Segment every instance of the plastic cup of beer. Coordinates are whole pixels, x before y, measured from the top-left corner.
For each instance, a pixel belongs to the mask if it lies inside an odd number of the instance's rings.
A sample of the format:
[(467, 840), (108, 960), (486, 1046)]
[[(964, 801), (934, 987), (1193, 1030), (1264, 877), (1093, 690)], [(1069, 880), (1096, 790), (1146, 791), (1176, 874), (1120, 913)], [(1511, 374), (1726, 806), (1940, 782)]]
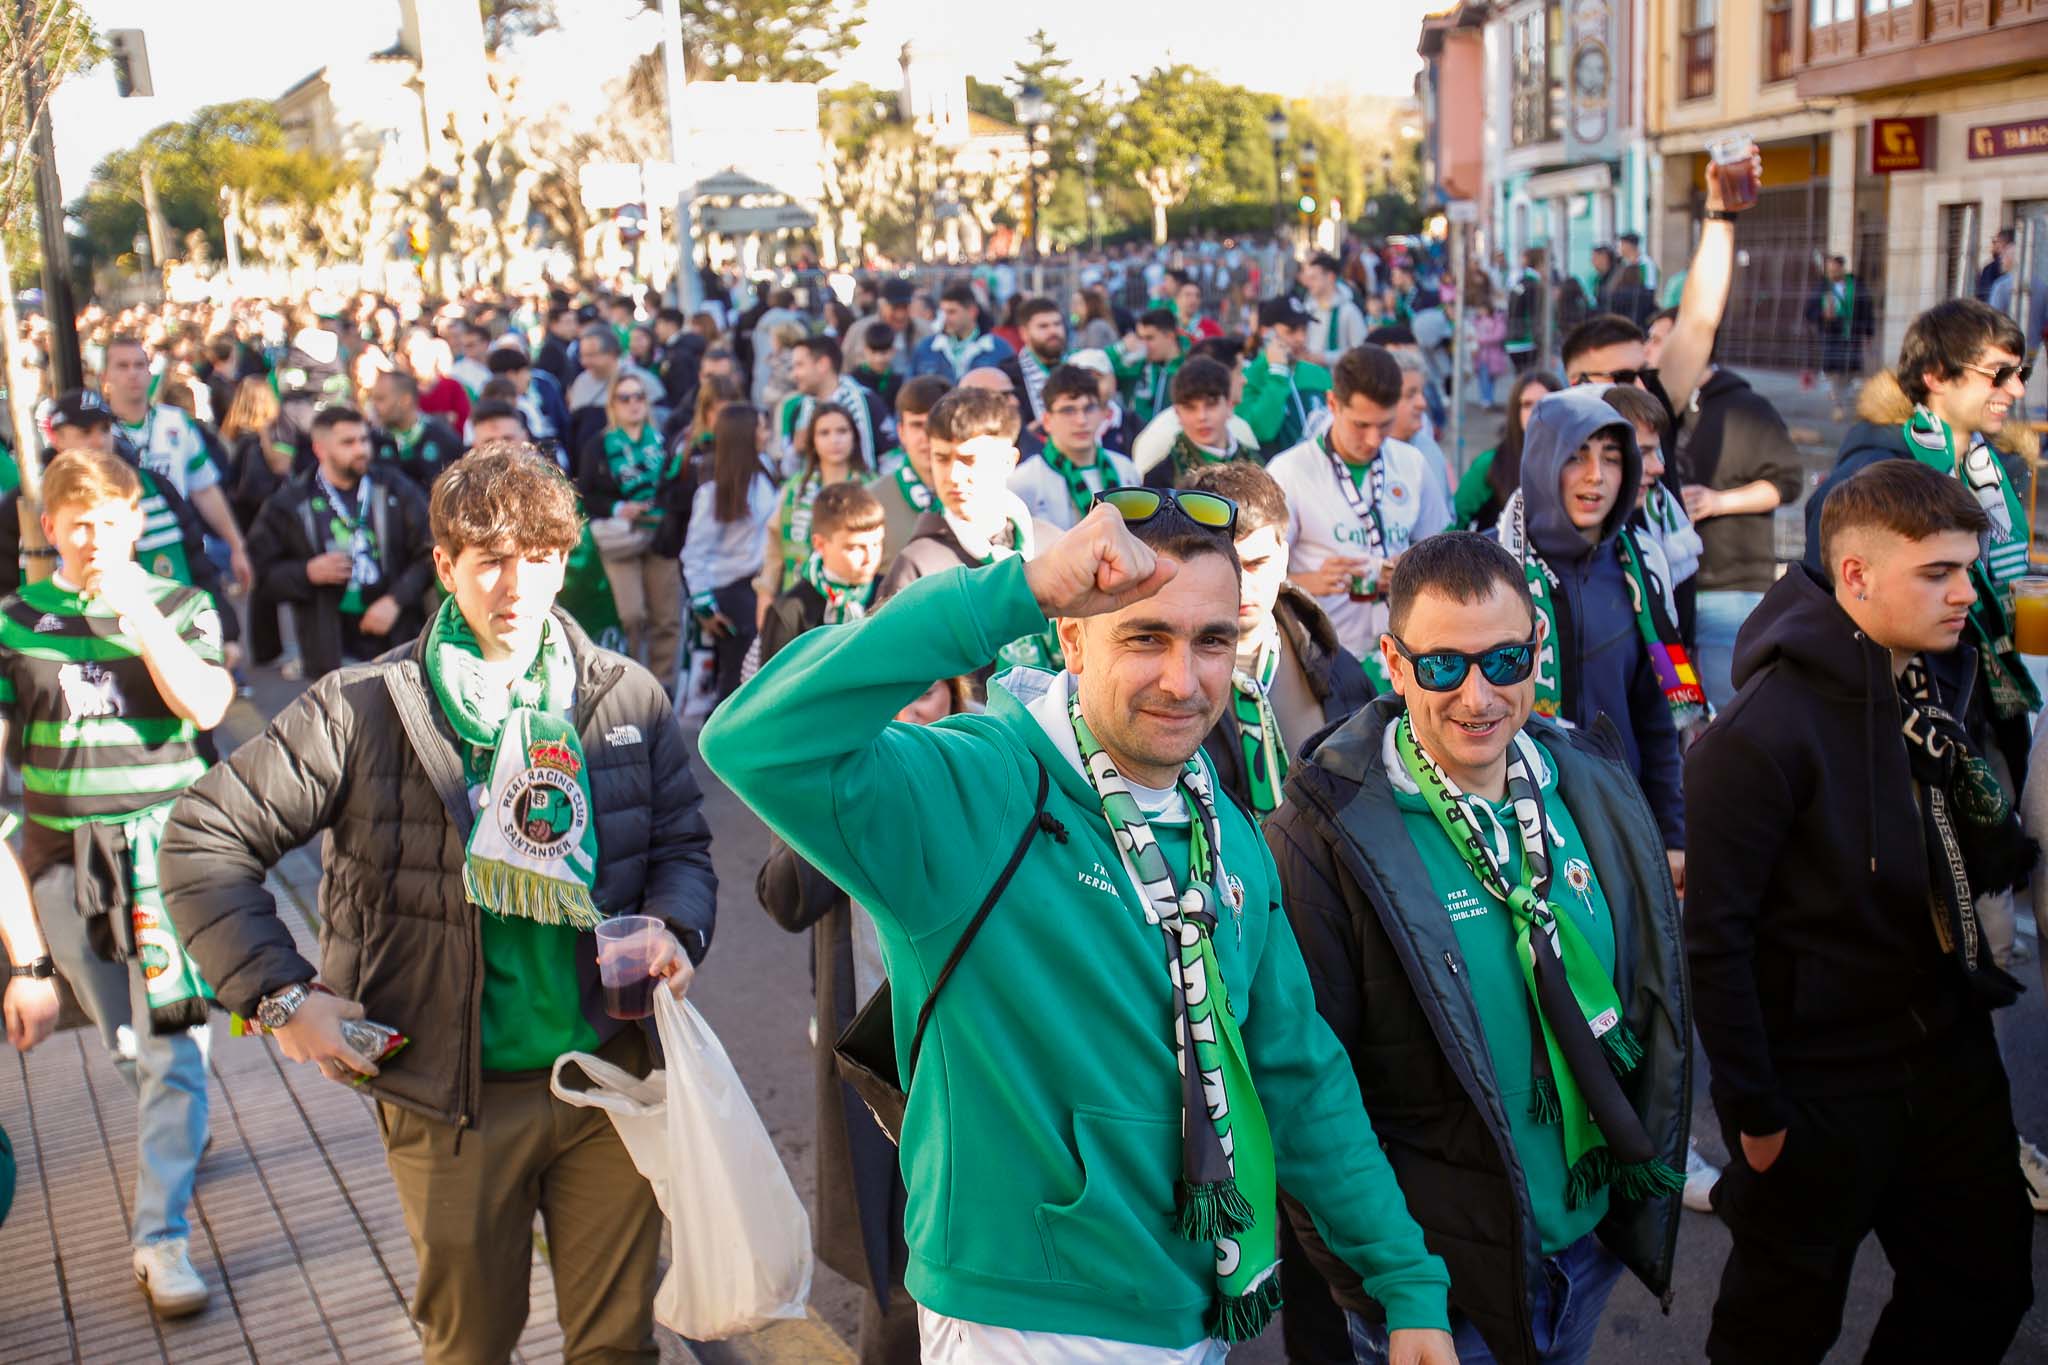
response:
[(2029, 576), (2017, 580), (2014, 586), (2015, 615), (2014, 634), (2015, 646), (2022, 655), (2048, 656), (2048, 576)]
[(1755, 141), (1747, 131), (1737, 131), (1708, 142), (1707, 150), (1712, 162), (1719, 167), (1724, 207), (1730, 210), (1746, 209), (1756, 203), (1759, 190), (1750, 152)]
[(661, 920), (648, 916), (628, 915), (605, 919), (596, 928), (597, 956), (606, 1013), (615, 1019), (632, 1020), (648, 1017), (653, 1011), (653, 992), (657, 981), (650, 973), (656, 948), (660, 944), (665, 927)]

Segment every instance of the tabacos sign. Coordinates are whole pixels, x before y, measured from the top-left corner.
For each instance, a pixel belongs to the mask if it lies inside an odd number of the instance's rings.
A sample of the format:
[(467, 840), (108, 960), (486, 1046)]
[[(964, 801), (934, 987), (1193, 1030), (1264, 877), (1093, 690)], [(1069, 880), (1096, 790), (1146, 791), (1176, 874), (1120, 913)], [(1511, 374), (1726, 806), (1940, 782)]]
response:
[(1969, 159), (1975, 160), (2048, 153), (2048, 116), (2022, 121), (1991, 125), (1970, 126), (1967, 142)]
[(1870, 124), (1870, 170), (1873, 175), (1933, 170), (1934, 130), (1932, 116), (1874, 118)]

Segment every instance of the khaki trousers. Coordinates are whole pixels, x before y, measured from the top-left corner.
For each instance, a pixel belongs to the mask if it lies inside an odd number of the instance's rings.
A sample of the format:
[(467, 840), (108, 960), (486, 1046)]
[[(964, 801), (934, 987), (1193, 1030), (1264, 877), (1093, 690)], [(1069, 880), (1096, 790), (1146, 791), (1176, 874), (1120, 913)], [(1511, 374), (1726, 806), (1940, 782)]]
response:
[(637, 660), (642, 658), (659, 681), (673, 695), (676, 687), (682, 635), (683, 591), (680, 564), (675, 557), (656, 554), (645, 554), (630, 558), (603, 560), (627, 643), (626, 653)]
[[(509, 1359), (527, 1322), (534, 1213), (543, 1217), (565, 1362), (613, 1365), (658, 1361), (652, 1316), (662, 1222), (650, 1185), (637, 1171), (604, 1111), (567, 1105), (554, 1098), (545, 1074), (484, 1082), (475, 1127), (468, 1131), (380, 1101), (378, 1122), (419, 1270), (413, 1309), (427, 1365), (499, 1365)], [(602, 1050), (607, 1059), (641, 1074), (652, 1065), (638, 1028), (629, 1027)]]

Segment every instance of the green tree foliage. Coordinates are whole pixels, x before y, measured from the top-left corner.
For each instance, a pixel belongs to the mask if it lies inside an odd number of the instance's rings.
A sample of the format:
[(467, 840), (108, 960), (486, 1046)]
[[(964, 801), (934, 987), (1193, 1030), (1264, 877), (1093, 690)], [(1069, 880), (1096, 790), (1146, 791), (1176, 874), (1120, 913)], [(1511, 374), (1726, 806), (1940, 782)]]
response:
[(485, 51), (494, 54), (520, 37), (532, 36), (555, 29), (560, 24), (555, 0), (478, 0), (483, 26)]
[[(856, 46), (866, 0), (681, 0), (680, 10), (685, 39), (687, 79), (714, 80), (822, 81), (832, 74), (841, 58)], [(660, 10), (660, 0), (642, 0), (648, 10)]]
[(216, 254), (224, 250), (219, 190), (223, 185), (245, 193), (254, 201), (310, 205), (325, 201), (353, 177), (349, 168), (287, 146), (273, 107), (267, 100), (249, 99), (202, 107), (184, 121), (159, 125), (132, 147), (110, 154), (99, 163), (84, 194), (68, 210), (82, 228), (89, 256), (106, 262), (132, 250), (133, 239), (146, 230), (140, 172), (145, 158), (150, 163), (161, 212), (176, 241), (195, 229), (205, 233)]

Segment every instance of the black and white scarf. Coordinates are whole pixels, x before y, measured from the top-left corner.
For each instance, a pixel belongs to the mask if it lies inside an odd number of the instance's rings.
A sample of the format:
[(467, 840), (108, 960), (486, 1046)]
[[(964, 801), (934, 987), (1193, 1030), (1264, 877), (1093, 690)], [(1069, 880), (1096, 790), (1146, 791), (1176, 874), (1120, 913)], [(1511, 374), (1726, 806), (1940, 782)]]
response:
[(1989, 1007), (2012, 1004), (2022, 987), (1990, 959), (1974, 897), (2010, 889), (2023, 880), (2039, 849), (2022, 831), (2016, 812), (1987, 763), (1971, 749), (1964, 727), (1943, 705), (1922, 657), (1915, 655), (1897, 681), (1909, 768), (1921, 791), (1920, 809), (1930, 873), (1930, 905), (1937, 944), (1956, 964), (1974, 995)]

